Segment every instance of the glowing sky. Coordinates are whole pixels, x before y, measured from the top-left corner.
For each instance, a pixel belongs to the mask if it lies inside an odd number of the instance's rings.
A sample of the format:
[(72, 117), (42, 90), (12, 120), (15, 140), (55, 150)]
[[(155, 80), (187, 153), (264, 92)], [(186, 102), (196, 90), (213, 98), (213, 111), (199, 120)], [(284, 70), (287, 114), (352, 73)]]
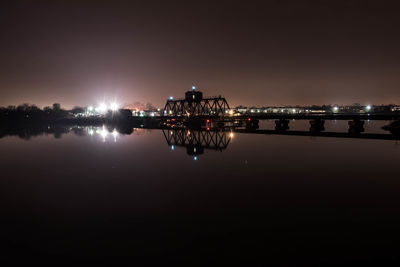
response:
[(141, 1), (45, 1), (11, 1), (0, 8), (0, 105), (19, 104), (24, 102), (35, 103), (41, 106), (58, 102), (67, 107), (78, 105), (96, 104), (106, 99), (112, 99), (124, 104), (131, 104), (137, 101), (150, 102), (157, 106), (163, 106), (169, 95), (180, 96), (193, 85), (203, 89), (205, 95), (224, 95), (231, 105), (289, 105), (302, 104), (400, 103), (400, 38), (399, 32), (400, 20), (395, 1), (232, 1)]

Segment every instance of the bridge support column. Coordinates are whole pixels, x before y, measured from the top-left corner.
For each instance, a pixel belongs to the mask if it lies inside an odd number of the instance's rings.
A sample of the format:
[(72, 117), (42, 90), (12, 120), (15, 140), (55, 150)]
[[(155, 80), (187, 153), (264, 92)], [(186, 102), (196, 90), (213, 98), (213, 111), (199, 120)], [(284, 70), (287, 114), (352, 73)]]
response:
[(310, 123), (310, 132), (316, 132), (314, 133), (320, 132), (325, 130), (324, 125), (325, 121), (322, 119), (316, 118), (318, 119), (311, 120)]
[(400, 136), (400, 120), (397, 120), (393, 121), (389, 124), (382, 127), (383, 130), (388, 131), (392, 134), (396, 136)]
[(250, 130), (254, 130), (259, 128), (259, 120), (257, 119), (248, 118), (246, 121), (246, 129)]
[(364, 124), (365, 122), (358, 119), (354, 119), (354, 120), (348, 122), (349, 127), (348, 132), (352, 134), (358, 134), (362, 132), (364, 132)]
[(285, 119), (278, 119), (280, 120), (275, 120), (275, 125), (276, 123), (275, 130), (280, 131), (284, 131), (289, 129), (289, 120)]

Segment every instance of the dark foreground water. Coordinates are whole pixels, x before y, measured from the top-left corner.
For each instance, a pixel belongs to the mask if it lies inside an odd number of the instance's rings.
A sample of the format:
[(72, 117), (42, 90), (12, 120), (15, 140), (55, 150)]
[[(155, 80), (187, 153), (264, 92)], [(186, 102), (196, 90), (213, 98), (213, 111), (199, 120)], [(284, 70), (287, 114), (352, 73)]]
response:
[[(127, 263), (133, 265), (184, 263), (188, 266), (212, 264), (254, 266), (294, 266), (358, 264), (375, 264), (380, 267), (399, 264), (400, 238), (400, 145), (393, 141), (241, 134), (227, 135), (222, 151), (204, 149), (204, 154), (193, 153), (193, 148), (168, 145), (162, 131), (137, 129), (130, 136), (105, 131), (101, 128), (81, 128), (57, 138), (51, 135), (44, 135), (25, 140), (15, 137), (0, 138), (0, 194), (1, 217), (0, 224), (1, 262), (12, 263), (78, 263)], [(369, 127), (375, 132), (380, 127)], [(337, 127), (334, 123), (326, 127)]]

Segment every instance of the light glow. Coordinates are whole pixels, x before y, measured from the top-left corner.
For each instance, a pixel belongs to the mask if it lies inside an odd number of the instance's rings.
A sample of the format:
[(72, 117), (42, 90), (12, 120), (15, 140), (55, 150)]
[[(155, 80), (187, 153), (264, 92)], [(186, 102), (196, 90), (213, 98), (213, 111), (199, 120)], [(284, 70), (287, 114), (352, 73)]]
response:
[(105, 103), (101, 103), (98, 107), (99, 112), (104, 113), (107, 109), (107, 105)]
[(113, 111), (117, 111), (119, 107), (117, 103), (114, 102), (110, 104), (110, 109)]
[(115, 128), (112, 133), (112, 134), (114, 138), (114, 142), (116, 142), (116, 141), (118, 134), (117, 130)]
[(101, 137), (102, 136), (103, 140), (104, 142), (108, 134), (108, 132), (105, 128), (104, 125), (101, 131), (100, 132)]

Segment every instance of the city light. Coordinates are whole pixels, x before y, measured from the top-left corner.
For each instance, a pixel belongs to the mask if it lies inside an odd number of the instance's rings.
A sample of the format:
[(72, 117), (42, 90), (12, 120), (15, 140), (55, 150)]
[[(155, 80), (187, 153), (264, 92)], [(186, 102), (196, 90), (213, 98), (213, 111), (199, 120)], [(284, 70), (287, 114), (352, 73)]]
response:
[(192, 86), (192, 90), (195, 90), (197, 88), (194, 86)]
[(93, 107), (92, 106), (88, 106), (87, 110), (90, 111), (94, 110), (93, 109)]
[(169, 100), (173, 100), (173, 97), (171, 96), (170, 95)]
[(107, 109), (107, 105), (105, 103), (101, 103), (98, 107), (99, 112), (104, 113)]
[(336, 112), (340, 109), (336, 106), (334, 108), (333, 106), (333, 111)]
[(372, 107), (370, 106), (372, 105), (367, 105), (366, 108), (367, 111), (370, 111)]
[(175, 146), (173, 144), (171, 147), (171, 150), (174, 150), (175, 148)]
[(233, 132), (232, 131), (229, 135), (230, 138), (233, 138), (234, 136)]
[(110, 104), (110, 109), (113, 111), (117, 111), (118, 109), (118, 104), (114, 102)]
[(233, 110), (229, 110), (229, 114), (232, 115), (233, 115), (234, 111)]
[(194, 156), (194, 160), (196, 161), (197, 160), (197, 156)]

